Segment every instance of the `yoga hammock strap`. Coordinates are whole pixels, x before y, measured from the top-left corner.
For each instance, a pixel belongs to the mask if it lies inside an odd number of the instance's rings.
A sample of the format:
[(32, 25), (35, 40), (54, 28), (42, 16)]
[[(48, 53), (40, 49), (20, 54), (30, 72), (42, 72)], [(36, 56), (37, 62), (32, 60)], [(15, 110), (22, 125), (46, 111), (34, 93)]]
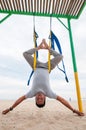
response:
[[(51, 55), (50, 57), (50, 52), (48, 50), (48, 71), (50, 74), (51, 70), (51, 64), (50, 59)], [(51, 37), (49, 40), (49, 46), (51, 49)], [(51, 36), (51, 30), (50, 32), (50, 38)]]
[[(61, 55), (62, 53), (62, 51), (60, 43), (58, 39), (52, 31), (51, 32), (51, 47), (54, 51), (55, 49), (55, 42), (56, 44), (56, 45)], [(68, 83), (69, 82), (67, 76), (64, 63), (63, 59), (62, 58), (62, 63), (63, 69), (59, 68), (59, 66), (57, 66), (59, 70), (61, 70), (65, 75), (65, 79)]]

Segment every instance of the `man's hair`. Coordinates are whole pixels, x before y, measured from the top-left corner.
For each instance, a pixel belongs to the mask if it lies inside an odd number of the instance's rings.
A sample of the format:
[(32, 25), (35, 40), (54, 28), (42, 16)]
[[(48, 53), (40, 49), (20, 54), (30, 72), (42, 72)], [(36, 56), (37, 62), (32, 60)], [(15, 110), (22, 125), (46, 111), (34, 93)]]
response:
[(36, 101), (36, 106), (40, 108), (44, 107), (45, 105), (45, 99), (43, 104), (37, 104), (37, 103)]

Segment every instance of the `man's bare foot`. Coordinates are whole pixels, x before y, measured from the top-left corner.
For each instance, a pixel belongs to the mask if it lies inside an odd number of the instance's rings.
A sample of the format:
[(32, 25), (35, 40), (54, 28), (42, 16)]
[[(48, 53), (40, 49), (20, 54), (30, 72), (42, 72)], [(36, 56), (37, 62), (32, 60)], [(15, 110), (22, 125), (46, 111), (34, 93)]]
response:
[(83, 116), (86, 115), (82, 112), (77, 111), (79, 110), (74, 109), (73, 112), (74, 113), (78, 114), (79, 116)]
[(8, 112), (11, 110), (7, 109), (3, 111), (2, 110), (2, 114), (4, 114), (4, 115), (8, 113)]

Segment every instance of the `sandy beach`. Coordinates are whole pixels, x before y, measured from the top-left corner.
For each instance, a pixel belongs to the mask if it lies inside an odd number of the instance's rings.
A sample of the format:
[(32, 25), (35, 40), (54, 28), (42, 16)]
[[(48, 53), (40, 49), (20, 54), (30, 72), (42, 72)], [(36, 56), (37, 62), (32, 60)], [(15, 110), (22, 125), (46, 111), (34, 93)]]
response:
[[(60, 103), (56, 101), (52, 100), (47, 100), (46, 106), (45, 107), (40, 109), (36, 107), (33, 100), (27, 100), (22, 103), (18, 106), (12, 111), (10, 112), (6, 115), (2, 115), (2, 113), (1, 113), (3, 109), (8, 108), (12, 105), (14, 101), (5, 101), (1, 100), (0, 103), (0, 130), (85, 130), (86, 128), (86, 116), (82, 117), (80, 117), (73, 113), (68, 109)], [(75, 108), (77, 108), (77, 102), (70, 102), (71, 105)], [(84, 113), (86, 114), (86, 101), (84, 101), (83, 104)]]

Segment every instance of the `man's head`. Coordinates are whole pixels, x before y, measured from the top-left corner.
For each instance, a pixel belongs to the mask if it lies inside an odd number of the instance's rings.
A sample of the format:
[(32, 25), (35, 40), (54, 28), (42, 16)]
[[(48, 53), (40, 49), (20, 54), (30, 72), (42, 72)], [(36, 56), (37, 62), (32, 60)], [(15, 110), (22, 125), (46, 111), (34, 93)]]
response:
[(41, 93), (37, 93), (35, 99), (37, 107), (39, 107), (40, 108), (45, 106), (45, 102), (46, 98), (44, 94), (40, 92)]

